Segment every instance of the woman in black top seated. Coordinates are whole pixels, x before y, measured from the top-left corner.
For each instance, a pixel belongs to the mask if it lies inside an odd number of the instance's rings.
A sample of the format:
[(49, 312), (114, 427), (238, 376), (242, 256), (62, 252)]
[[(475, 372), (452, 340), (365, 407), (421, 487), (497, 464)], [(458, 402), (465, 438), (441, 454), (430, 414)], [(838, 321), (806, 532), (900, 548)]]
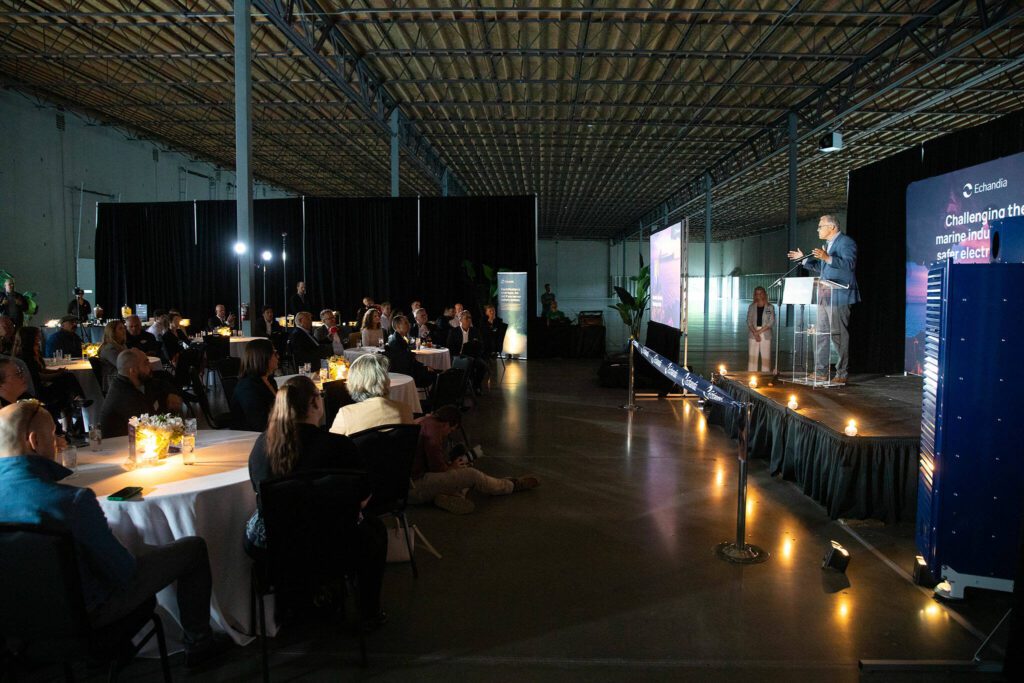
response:
[[(261, 482), (302, 471), (340, 469), (365, 470), (365, 464), (357, 446), (348, 437), (327, 432), (319, 427), (324, 414), (324, 404), (315, 384), (308, 377), (300, 376), (291, 379), (277, 391), (265, 433), (257, 438), (249, 457), (250, 478), (258, 495)], [(361, 519), (358, 525), (356, 568), (360, 584), (361, 616), (367, 626), (380, 625), (386, 618), (380, 607), (380, 593), (387, 552), (387, 534), (382, 522), (375, 517)], [(246, 551), (257, 558), (266, 546), (264, 526), (257, 510), (246, 526)], [(372, 486), (367, 478), (355, 494), (364, 506), (369, 502)]]
[[(28, 369), (37, 396), (53, 415), (59, 415), (66, 418), (73, 436), (80, 436), (83, 431), (83, 425), (73, 423), (80, 408), (90, 406), (93, 402), (85, 399), (83, 389), (75, 376), (65, 368), (47, 368), (43, 360), (41, 331), (38, 327), (24, 326), (17, 330), (13, 350), (13, 355), (23, 361)], [(57, 422), (59, 433), (61, 428), (60, 422)]]
[(277, 390), (273, 375), (279, 364), (278, 353), (269, 339), (255, 339), (246, 345), (242, 360), (239, 379), (230, 401), (232, 417), (231, 424), (232, 429), (261, 432), (265, 430)]
[(161, 340), (165, 357), (174, 367), (174, 383), (178, 386), (184, 388), (191, 382), (192, 368), (199, 369), (201, 360), (201, 355), (198, 349), (193, 348), (186, 332), (180, 326), (181, 314), (174, 312), (168, 315), (169, 326), (162, 336)]

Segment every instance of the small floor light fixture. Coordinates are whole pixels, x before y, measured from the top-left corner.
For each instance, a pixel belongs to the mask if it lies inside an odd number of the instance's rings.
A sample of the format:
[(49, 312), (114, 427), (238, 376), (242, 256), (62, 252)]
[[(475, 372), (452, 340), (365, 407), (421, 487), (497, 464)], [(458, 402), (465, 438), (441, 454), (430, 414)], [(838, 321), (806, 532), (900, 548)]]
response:
[(850, 419), (847, 425), (844, 430), (845, 435), (853, 437), (857, 435), (858, 431), (855, 420)]
[(822, 569), (832, 569), (841, 573), (845, 573), (850, 559), (849, 553), (841, 544), (832, 539), (826, 549), (822, 565)]
[(796, 411), (799, 407), (796, 395), (795, 394), (791, 394), (788, 401), (787, 406), (790, 410)]

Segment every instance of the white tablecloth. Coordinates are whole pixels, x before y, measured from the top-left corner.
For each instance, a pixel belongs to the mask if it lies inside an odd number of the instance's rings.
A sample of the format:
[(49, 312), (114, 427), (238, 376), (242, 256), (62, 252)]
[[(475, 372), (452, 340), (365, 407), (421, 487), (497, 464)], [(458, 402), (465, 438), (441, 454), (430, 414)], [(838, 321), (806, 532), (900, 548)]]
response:
[(432, 348), (423, 348), (412, 351), (416, 356), (418, 361), (427, 367), (442, 372), (451, 368), (451, 360), (450, 351), (446, 348), (438, 347)]
[[(171, 454), (164, 465), (125, 472), (120, 464), (127, 458), (127, 437), (104, 439), (101, 453), (79, 448), (79, 469), (62, 483), (91, 488), (96, 495), (115, 535), (129, 551), (137, 550), (142, 544), (159, 545), (187, 536), (200, 536), (207, 541), (213, 582), (211, 612), (213, 623), (240, 644), (248, 643), (252, 611), (250, 603), (250, 560), (243, 550), (243, 536), (246, 522), (256, 508), (256, 497), (249, 479), (247, 464), (250, 451), (259, 433), (222, 430), (199, 432), (197, 436), (196, 465), (183, 466), (180, 456)], [(106, 496), (126, 486), (143, 486), (142, 496), (122, 502), (107, 501)], [(159, 605), (178, 621), (174, 586), (158, 593)]]
[[(101, 388), (90, 363), (86, 358), (70, 364), (61, 366), (72, 372), (82, 388), (85, 397), (92, 400), (93, 404), (85, 410), (88, 425), (97, 424), (104, 397)], [(162, 361), (155, 357), (148, 357), (153, 370), (162, 370)]]
[[(417, 388), (414, 383), (413, 378), (407, 375), (398, 373), (388, 373), (391, 381), (390, 392), (390, 399), (408, 404), (414, 413), (422, 413), (422, 408), (420, 402)], [(292, 374), (275, 377), (278, 387), (282, 386), (286, 382), (297, 375)], [(320, 379), (315, 379), (317, 386), (321, 387)]]
[(356, 360), (360, 356), (372, 353), (383, 353), (383, 349), (379, 347), (356, 347), (354, 348), (346, 349), (343, 354), (345, 358), (350, 364)]
[(229, 352), (231, 357), (242, 358), (246, 347), (248, 343), (257, 339), (261, 339), (264, 337), (239, 337), (233, 336), (229, 338)]

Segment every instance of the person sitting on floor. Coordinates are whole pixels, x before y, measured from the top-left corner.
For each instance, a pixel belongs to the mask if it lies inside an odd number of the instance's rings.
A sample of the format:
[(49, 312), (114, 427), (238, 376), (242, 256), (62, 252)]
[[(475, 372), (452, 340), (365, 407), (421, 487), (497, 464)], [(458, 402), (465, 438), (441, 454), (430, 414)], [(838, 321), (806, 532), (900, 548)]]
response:
[(279, 362), (278, 355), (269, 339), (254, 339), (246, 345), (241, 364), (240, 377), (230, 400), (230, 406), (232, 415), (231, 429), (260, 432), (267, 428), (267, 422), (278, 388), (273, 377)]
[(182, 398), (171, 385), (153, 377), (149, 360), (139, 349), (126, 349), (117, 358), (117, 375), (111, 380), (108, 392), (102, 404), (99, 417), (100, 426), (104, 437), (109, 438), (127, 435), (129, 418), (141, 415), (167, 412), (180, 413), (182, 406)]
[(121, 352), (127, 349), (126, 343), (127, 333), (124, 322), (120, 320), (113, 320), (105, 324), (102, 343), (97, 354), (103, 369), (103, 389), (105, 393), (109, 388), (109, 383), (116, 374), (117, 359)]
[(77, 316), (67, 315), (60, 319), (58, 329), (46, 339), (45, 350), (46, 357), (53, 358), (58, 351), (66, 357), (82, 357), (82, 339), (75, 334), (79, 321)]
[[(366, 466), (358, 448), (348, 437), (322, 431), (319, 425), (324, 416), (324, 403), (312, 379), (300, 376), (292, 378), (277, 390), (265, 432), (256, 439), (249, 457), (250, 479), (258, 495), (262, 482), (297, 472), (345, 469), (365, 472)], [(364, 628), (382, 624), (386, 618), (380, 607), (380, 595), (386, 559), (387, 537), (385, 528), (379, 518), (368, 515), (357, 526), (357, 554), (355, 561), (360, 587), (360, 614)], [(266, 547), (266, 534), (258, 508), (247, 524), (245, 537), (247, 553), (256, 558)], [(361, 479), (352, 493), (352, 501), (360, 501), (365, 508), (373, 488), (368, 479)]]
[(339, 410), (330, 429), (332, 433), (350, 435), (378, 426), (397, 424), (413, 424), (412, 410), (408, 405), (389, 399), (390, 389), (390, 378), (388, 374), (389, 361), (383, 356), (376, 354), (365, 354), (354, 361), (350, 368), (347, 383), (347, 388), (352, 399), (356, 403), (344, 406)]
[(364, 347), (374, 347), (382, 345), (384, 340), (383, 332), (380, 319), (380, 312), (375, 308), (371, 308), (367, 310), (362, 319), (361, 328), (361, 345)]
[(455, 514), (468, 514), (475, 509), (474, 503), (465, 497), (466, 490), (475, 490), (487, 495), (503, 495), (535, 488), (539, 485), (539, 479), (531, 476), (513, 479), (509, 478), (501, 479), (490, 476), (471, 466), (466, 455), (450, 458), (447, 444), (448, 436), (460, 426), (461, 414), (455, 406), (443, 406), (432, 413), (416, 420), (421, 428), (412, 474), (412, 486), (410, 490), (410, 502), (416, 504), (432, 502), (439, 507)]
[(161, 357), (163, 356), (162, 346), (155, 336), (148, 331), (143, 329), (141, 319), (136, 315), (130, 315), (125, 320), (125, 324), (127, 333), (125, 344), (127, 348), (135, 348), (139, 349), (148, 356)]
[(403, 316), (397, 316), (392, 323), (395, 329), (388, 339), (384, 352), (389, 361), (389, 367), (391, 371), (413, 377), (416, 386), (420, 388), (432, 387), (436, 378), (436, 372), (419, 362), (412, 350), (412, 343), (408, 336), (409, 332), (409, 320)]
[(184, 537), (162, 546), (141, 545), (133, 555), (114, 536), (93, 491), (88, 488), (58, 483), (73, 473), (55, 462), (57, 447), (54, 422), (49, 412), (37, 401), (25, 401), (0, 409), (0, 522), (39, 525), (63, 529), (70, 533), (74, 541), (82, 592), (91, 627), (102, 627), (125, 617), (165, 587), (175, 583), (179, 618), (184, 631), (186, 666), (192, 667), (209, 662), (234, 645), (226, 634), (214, 634), (210, 625), (210, 610), (212, 581), (206, 542), (200, 537)]
[(16, 402), (21, 399), (30, 397), (28, 381), (28, 372), (18, 365), (14, 359), (6, 358), (0, 358), (0, 408)]
[(295, 328), (291, 333), (288, 344), (289, 350), (296, 365), (301, 368), (305, 363), (309, 363), (314, 371), (319, 369), (321, 360), (331, 355), (332, 346), (319, 344), (314, 335), (312, 324), (312, 314), (306, 310), (295, 314)]

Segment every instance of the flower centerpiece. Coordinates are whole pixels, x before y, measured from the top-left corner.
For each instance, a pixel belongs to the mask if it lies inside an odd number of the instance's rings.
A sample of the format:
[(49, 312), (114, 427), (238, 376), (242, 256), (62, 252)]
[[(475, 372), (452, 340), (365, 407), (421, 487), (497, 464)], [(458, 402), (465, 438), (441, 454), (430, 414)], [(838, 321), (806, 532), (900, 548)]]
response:
[(167, 457), (172, 440), (179, 440), (184, 432), (184, 423), (181, 417), (169, 414), (161, 414), (155, 415), (144, 414), (130, 418), (128, 439), (129, 447), (129, 468), (151, 466), (159, 464)]
[(216, 329), (216, 333), (221, 336), (230, 337), (231, 335), (231, 328), (228, 326), (223, 326)]
[(100, 348), (100, 344), (96, 343), (91, 343), (83, 346), (83, 356), (87, 358), (92, 358), (97, 357)]
[(347, 379), (349, 364), (344, 356), (334, 355), (328, 359), (329, 377), (330, 380), (343, 380)]

